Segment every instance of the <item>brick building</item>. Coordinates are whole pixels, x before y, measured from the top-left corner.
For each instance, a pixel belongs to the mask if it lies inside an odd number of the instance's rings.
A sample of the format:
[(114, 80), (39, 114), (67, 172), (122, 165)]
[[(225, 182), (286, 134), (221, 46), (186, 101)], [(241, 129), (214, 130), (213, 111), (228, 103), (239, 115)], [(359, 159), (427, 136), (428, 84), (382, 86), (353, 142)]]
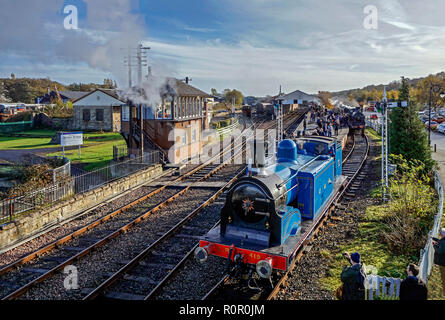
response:
[[(131, 153), (136, 154), (143, 147), (145, 152), (149, 150), (162, 150), (171, 163), (180, 163), (188, 159), (198, 156), (202, 151), (202, 144), (200, 140), (203, 130), (208, 129), (210, 121), (209, 112), (211, 96), (196, 88), (177, 79), (168, 79), (163, 87), (159, 105), (155, 106), (144, 105), (131, 103), (131, 107), (123, 108), (122, 127), (122, 132), (127, 141), (128, 147)], [(145, 96), (145, 91), (140, 93)]]

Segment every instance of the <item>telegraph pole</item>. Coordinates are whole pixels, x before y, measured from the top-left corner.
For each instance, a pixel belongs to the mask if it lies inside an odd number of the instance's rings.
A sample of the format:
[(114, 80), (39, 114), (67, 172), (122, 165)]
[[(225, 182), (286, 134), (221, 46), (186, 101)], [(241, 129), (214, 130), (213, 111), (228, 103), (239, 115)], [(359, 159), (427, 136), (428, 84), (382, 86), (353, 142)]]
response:
[(147, 52), (152, 48), (148, 47), (145, 47), (141, 44), (140, 43), (137, 49), (137, 53), (138, 73), (138, 84), (141, 88), (142, 84), (142, 73), (143, 67), (147, 67), (148, 65)]
[(278, 102), (277, 123), (277, 147), (278, 149), (278, 145), (283, 139), (283, 120), (282, 101), (282, 96), (281, 87), (280, 85), (280, 90), (278, 98)]
[(382, 100), (383, 109), (382, 134), (382, 197), (383, 201), (388, 201), (389, 199), (388, 191), (389, 187), (388, 170), (388, 121), (387, 102), (386, 87), (384, 87), (383, 102)]
[(133, 48), (129, 47), (128, 49), (128, 53), (124, 60), (124, 64), (128, 69), (128, 74), (129, 88), (131, 88), (133, 84), (132, 81), (132, 68), (135, 67), (137, 68), (137, 84), (140, 88), (142, 85), (142, 73), (143, 67), (148, 67), (148, 62), (147, 51), (150, 50), (150, 47), (145, 47), (140, 43), (137, 48)]

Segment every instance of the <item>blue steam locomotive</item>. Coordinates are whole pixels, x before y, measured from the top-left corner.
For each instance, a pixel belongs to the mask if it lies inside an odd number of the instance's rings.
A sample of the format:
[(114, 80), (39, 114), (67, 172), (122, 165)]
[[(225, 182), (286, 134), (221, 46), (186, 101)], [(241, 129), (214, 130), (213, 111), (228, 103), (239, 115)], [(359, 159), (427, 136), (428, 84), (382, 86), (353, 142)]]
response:
[(263, 278), (269, 278), (274, 270), (288, 270), (305, 236), (324, 214), (338, 191), (345, 183), (346, 177), (342, 176), (342, 146), (336, 139), (325, 137), (308, 137), (295, 140), (284, 140), (279, 143), (275, 163), (267, 166), (254, 157), (255, 168), (249, 168), (245, 176), (237, 180), (228, 191), (225, 204), (221, 212), (221, 224), (210, 231), (200, 240), (200, 245), (194, 253), (199, 262), (205, 262), (210, 254), (228, 259), (231, 264), (255, 267), (258, 274)]

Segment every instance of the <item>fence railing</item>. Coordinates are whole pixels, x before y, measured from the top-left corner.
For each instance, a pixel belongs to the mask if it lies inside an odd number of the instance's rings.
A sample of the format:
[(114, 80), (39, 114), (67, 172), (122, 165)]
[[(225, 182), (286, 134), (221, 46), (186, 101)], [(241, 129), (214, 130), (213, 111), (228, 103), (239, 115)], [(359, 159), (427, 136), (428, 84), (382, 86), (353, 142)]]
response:
[(66, 177), (69, 177), (71, 174), (71, 163), (69, 159), (67, 158), (63, 158), (65, 164), (57, 168), (53, 169), (53, 183), (56, 183), (57, 181)]
[(238, 119), (235, 119), (232, 125), (219, 129), (217, 129), (219, 136), (223, 136), (229, 133), (230, 133), (238, 127), (239, 123), (238, 124)]
[(11, 222), (21, 214), (28, 211), (39, 209), (52, 204), (75, 194), (86, 192), (104, 185), (113, 181), (127, 176), (150, 167), (152, 165), (160, 162), (161, 156), (159, 151), (154, 151), (132, 159), (124, 161), (90, 172), (80, 174), (63, 179), (48, 187), (13, 198), (0, 201), (0, 225)]
[(368, 275), (365, 280), (366, 296), (367, 300), (375, 300), (376, 296), (392, 298), (393, 299), (399, 297), (400, 291), (400, 286), (403, 279), (396, 278), (392, 278), (384, 277), (376, 275)]
[(367, 126), (371, 128), (377, 132), (379, 134), (381, 134), (381, 125), (376, 121), (378, 120), (366, 120), (366, 126)]
[(128, 156), (128, 149), (126, 145), (122, 145), (118, 146), (113, 146), (113, 160), (119, 160), (124, 158)]
[(20, 122), (4, 122), (0, 123), (0, 133), (4, 133), (19, 132), (24, 131), (31, 128), (32, 126), (32, 121), (24, 121)]
[(419, 276), (426, 284), (431, 272), (432, 268), (434, 264), (434, 248), (432, 242), (432, 237), (437, 237), (439, 233), (441, 226), (443, 214), (443, 203), (444, 199), (443, 190), (443, 186), (440, 179), (439, 173), (435, 170), (435, 188), (438, 194), (439, 198), (438, 211), (434, 219), (434, 223), (432, 228), (429, 233), (427, 243), (420, 253), (420, 259), (419, 270), (420, 268)]
[(69, 196), (74, 194), (74, 179), (70, 177), (69, 179), (64, 180), (45, 188), (33, 192), (29, 192), (21, 196), (0, 201), (0, 225), (3, 224), (14, 221), (16, 217), (25, 212), (38, 208), (42, 208), (46, 206), (68, 197)]

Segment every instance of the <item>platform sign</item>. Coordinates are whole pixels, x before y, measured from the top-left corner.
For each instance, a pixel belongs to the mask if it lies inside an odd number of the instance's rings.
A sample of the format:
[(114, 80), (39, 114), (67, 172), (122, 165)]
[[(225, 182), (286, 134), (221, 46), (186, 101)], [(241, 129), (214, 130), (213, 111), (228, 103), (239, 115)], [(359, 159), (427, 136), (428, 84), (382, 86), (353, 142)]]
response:
[(63, 149), (63, 157), (65, 157), (65, 147), (68, 146), (78, 146), (79, 148), (79, 160), (81, 157), (81, 145), (83, 145), (83, 132), (61, 132), (60, 139), (60, 143)]

